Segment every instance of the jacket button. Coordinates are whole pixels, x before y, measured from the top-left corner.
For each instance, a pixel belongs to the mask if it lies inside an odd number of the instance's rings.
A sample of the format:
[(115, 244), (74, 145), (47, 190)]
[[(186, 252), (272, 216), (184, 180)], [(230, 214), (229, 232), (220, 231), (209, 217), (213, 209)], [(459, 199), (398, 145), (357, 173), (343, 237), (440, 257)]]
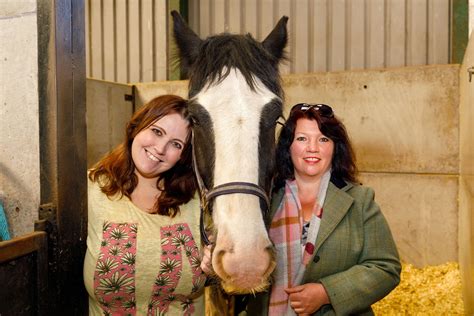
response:
[(316, 255), (313, 257), (313, 262), (316, 263), (320, 260), (320, 256)]

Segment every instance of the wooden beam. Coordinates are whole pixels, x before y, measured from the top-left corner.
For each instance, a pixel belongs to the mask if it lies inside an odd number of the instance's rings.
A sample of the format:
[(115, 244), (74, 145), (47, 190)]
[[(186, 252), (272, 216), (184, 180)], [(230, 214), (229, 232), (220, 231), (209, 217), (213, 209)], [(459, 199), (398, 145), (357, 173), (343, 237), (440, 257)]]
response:
[(56, 206), (55, 222), (57, 223), (56, 234), (50, 237), (56, 247), (50, 248), (50, 314), (85, 315), (87, 308), (87, 296), (83, 286), (82, 267), (86, 247), (87, 219), (86, 115), (85, 92), (85, 13), (84, 0), (38, 0), (38, 39), (40, 119), (41, 204), (49, 203)]
[(0, 241), (0, 263), (3, 263), (42, 249), (45, 247), (47, 236), (45, 232), (34, 232), (29, 234), (23, 235), (7, 241)]

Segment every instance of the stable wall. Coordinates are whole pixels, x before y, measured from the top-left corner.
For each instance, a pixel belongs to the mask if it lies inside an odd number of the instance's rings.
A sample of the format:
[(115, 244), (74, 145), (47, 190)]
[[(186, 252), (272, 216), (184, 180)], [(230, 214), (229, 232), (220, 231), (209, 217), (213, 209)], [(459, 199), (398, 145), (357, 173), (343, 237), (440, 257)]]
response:
[[(459, 210), (458, 203), (459, 180), (459, 65), (443, 65), (360, 71), (304, 74), (282, 76), (285, 95), (285, 117), (293, 104), (301, 102), (329, 103), (346, 125), (356, 150), (361, 181), (375, 189), (376, 198), (389, 222), (399, 249), (402, 259), (417, 266), (435, 265), (450, 261), (458, 261), (459, 248), (458, 243)], [(134, 84), (135, 108), (157, 95), (169, 93), (187, 96), (187, 81), (167, 81)], [(132, 109), (132, 103), (113, 104), (116, 111), (122, 111), (124, 106)], [(111, 89), (115, 85), (94, 80), (95, 85)], [(99, 157), (91, 157), (89, 165)], [(111, 128), (102, 127), (104, 133)], [(101, 139), (111, 138), (111, 133)], [(108, 151), (115, 144), (109, 144)], [(116, 89), (122, 89), (122, 85), (118, 85)], [(93, 119), (88, 115), (88, 122)], [(110, 97), (114, 92), (108, 91)], [(90, 149), (90, 153), (98, 150)]]
[[(472, 240), (474, 232), (473, 213), (473, 187), (474, 135), (471, 126), (474, 120), (473, 89), (467, 86), (466, 66), (452, 65), (439, 65), (345, 72), (317, 73), (283, 76), (283, 86), (285, 93), (284, 115), (287, 115), (292, 105), (300, 102), (327, 103), (333, 107), (337, 116), (343, 120), (353, 141), (357, 157), (361, 182), (375, 189), (376, 199), (389, 223), (403, 261), (419, 267), (442, 264), (451, 261), (459, 262), (462, 269), (467, 312), (473, 310), (472, 302), (474, 273)], [(187, 96), (187, 81), (168, 81), (130, 85), (136, 109), (155, 96), (167, 93)], [(460, 93), (464, 101), (470, 95), (470, 105), (460, 105)], [(120, 110), (123, 106), (133, 108), (132, 102), (121, 103), (116, 110)], [(107, 83), (108, 90), (114, 85)], [(93, 82), (100, 87), (100, 81)]]
[(38, 219), (38, 209), (40, 201), (40, 180), (38, 90), (37, 16), (36, 1), (1, 1), (0, 10), (0, 63), (0, 201), (4, 206), (10, 228), (11, 237), (22, 235), (33, 231), (34, 221)]

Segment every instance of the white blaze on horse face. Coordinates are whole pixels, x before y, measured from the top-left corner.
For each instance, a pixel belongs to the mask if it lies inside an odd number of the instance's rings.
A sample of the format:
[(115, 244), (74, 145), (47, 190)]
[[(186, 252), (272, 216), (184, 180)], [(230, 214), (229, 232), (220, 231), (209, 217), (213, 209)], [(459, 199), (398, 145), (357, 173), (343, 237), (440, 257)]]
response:
[[(240, 181), (258, 184), (259, 170), (259, 143), (260, 121), (264, 106), (272, 100), (279, 97), (266, 88), (259, 79), (255, 77), (256, 87), (255, 91), (251, 90), (239, 70), (232, 69), (230, 73), (223, 81), (216, 85), (211, 85), (196, 95), (197, 101), (208, 111), (213, 123), (215, 142), (215, 156), (214, 186), (230, 182)], [(215, 271), (224, 280), (223, 287), (229, 291), (237, 291), (257, 289), (261, 288), (269, 272), (271, 261), (268, 249), (271, 245), (266, 230), (260, 208), (259, 198), (253, 195), (243, 194), (230, 194), (216, 197), (213, 209), (213, 220), (218, 232), (215, 250), (223, 256), (213, 256), (213, 263)], [(232, 288), (226, 288), (226, 280), (232, 280)], [(221, 262), (216, 262), (217, 258), (221, 258)]]

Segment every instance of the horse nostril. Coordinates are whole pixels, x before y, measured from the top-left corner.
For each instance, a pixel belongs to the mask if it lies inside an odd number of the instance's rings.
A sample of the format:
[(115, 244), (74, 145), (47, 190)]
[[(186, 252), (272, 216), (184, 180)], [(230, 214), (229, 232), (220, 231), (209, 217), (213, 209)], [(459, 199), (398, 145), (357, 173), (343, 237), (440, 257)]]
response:
[(216, 260), (212, 263), (215, 265), (214, 270), (221, 278), (230, 278), (230, 276), (225, 270), (223, 267), (223, 259), (224, 255), (229, 251), (223, 250), (225, 249), (220, 249), (216, 251), (216, 248), (214, 251), (214, 260)]
[(269, 253), (271, 261), (272, 260), (274, 259), (276, 254), (276, 250), (274, 246), (272, 245), (270, 245), (266, 247), (265, 250), (266, 251)]
[(267, 277), (272, 273), (276, 266), (276, 250), (274, 246), (272, 245), (265, 247), (265, 249), (269, 255), (269, 264), (267, 269), (264, 274), (264, 277)]

